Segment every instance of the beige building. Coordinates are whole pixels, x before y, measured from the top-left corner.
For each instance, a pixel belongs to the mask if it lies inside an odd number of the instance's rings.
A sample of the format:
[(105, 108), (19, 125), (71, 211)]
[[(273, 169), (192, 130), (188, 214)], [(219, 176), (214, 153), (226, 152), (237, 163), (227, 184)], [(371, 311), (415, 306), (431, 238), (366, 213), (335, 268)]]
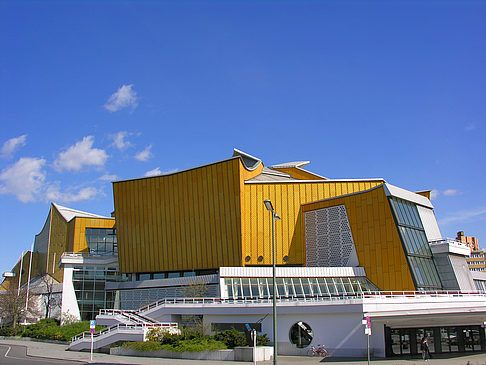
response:
[(456, 240), (466, 244), (471, 250), (470, 256), (466, 258), (470, 271), (475, 271), (486, 272), (486, 260), (485, 251), (480, 249), (477, 237), (465, 236), (463, 231), (457, 233)]

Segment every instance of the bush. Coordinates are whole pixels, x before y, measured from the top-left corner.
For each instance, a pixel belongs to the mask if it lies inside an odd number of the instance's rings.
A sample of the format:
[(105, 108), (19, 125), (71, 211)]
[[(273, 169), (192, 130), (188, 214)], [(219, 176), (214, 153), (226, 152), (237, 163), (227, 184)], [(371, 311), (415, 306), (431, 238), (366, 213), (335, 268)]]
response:
[[(5, 336), (16, 336), (29, 337), (38, 339), (42, 339), (64, 341), (71, 341), (72, 337), (82, 332), (89, 331), (89, 322), (77, 322), (60, 326), (58, 321), (51, 319), (44, 319), (34, 324), (25, 326), (19, 326), (14, 330), (11, 326), (3, 327), (0, 331), (0, 335)], [(97, 331), (102, 330), (104, 326), (96, 326)]]
[(207, 337), (188, 340), (180, 339), (176, 341), (174, 337), (172, 343), (167, 343), (163, 344), (159, 342), (154, 342), (150, 341), (144, 342), (126, 342), (121, 346), (143, 352), (150, 352), (164, 350), (175, 352), (196, 352), (221, 350), (227, 348), (224, 343), (215, 340), (208, 336)]
[(261, 334), (263, 335), (257, 335), (257, 346), (268, 346), (268, 345), (270, 341), (266, 334)]
[(223, 342), (228, 348), (232, 348), (240, 346), (247, 346), (247, 342), (245, 334), (242, 333), (238, 331), (234, 328), (230, 329), (232, 330), (225, 330), (218, 333), (214, 336), (215, 340)]

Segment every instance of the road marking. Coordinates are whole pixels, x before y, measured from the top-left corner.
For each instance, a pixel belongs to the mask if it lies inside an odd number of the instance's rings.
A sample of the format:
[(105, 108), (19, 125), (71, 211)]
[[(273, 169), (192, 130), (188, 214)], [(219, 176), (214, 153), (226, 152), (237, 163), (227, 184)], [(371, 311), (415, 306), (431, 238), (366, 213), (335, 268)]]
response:
[(9, 357), (7, 356), (11, 348), (12, 347), (8, 346), (8, 349), (5, 354), (4, 357)]

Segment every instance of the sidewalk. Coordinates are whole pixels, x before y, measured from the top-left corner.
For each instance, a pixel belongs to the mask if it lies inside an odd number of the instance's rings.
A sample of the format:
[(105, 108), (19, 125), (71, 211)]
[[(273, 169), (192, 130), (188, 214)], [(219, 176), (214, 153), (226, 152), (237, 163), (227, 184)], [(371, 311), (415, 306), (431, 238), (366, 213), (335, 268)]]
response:
[[(65, 345), (40, 342), (21, 339), (17, 340), (12, 339), (6, 340), (1, 339), (0, 345), (6, 345), (23, 346), (27, 348), (27, 354), (34, 357), (51, 358), (78, 361), (85, 363), (90, 361), (90, 352), (82, 352), (66, 351), (67, 346)], [(203, 364), (204, 365), (233, 365), (252, 364), (251, 362), (187, 360), (135, 357), (118, 356), (99, 353), (93, 353), (93, 362), (98, 363), (145, 365), (159, 364), (164, 365), (168, 364), (175, 365)], [(416, 364), (439, 365), (486, 365), (486, 353), (476, 353), (469, 355), (465, 355), (458, 357), (451, 357), (435, 358), (425, 362), (420, 359), (372, 359), (371, 364), (380, 365), (412, 365)], [(323, 361), (320, 358), (314, 357), (278, 356), (279, 364), (284, 364), (288, 365), (299, 364), (309, 365), (314, 364), (330, 363), (334, 365), (367, 365), (367, 361), (362, 359), (358, 360), (352, 359), (327, 359)], [(265, 362), (259, 362), (259, 364), (271, 364), (272, 360)]]

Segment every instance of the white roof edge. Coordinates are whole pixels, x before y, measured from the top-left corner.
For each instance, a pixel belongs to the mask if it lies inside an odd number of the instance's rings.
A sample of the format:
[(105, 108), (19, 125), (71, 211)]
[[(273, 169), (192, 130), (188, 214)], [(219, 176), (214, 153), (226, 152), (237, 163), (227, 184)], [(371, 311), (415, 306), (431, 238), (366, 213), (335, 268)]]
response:
[(392, 196), (406, 200), (431, 209), (434, 209), (434, 207), (430, 201), (430, 200), (425, 197), (421, 195), (387, 183), (385, 183), (385, 191), (387, 196)]
[(272, 168), (299, 168), (304, 166), (310, 163), (310, 161), (296, 161), (294, 162), (290, 162), (278, 164), (270, 166)]
[(53, 202), (52, 203), (52, 204), (66, 220), (66, 221), (70, 221), (71, 220), (75, 217), (96, 218), (110, 219), (114, 219), (116, 218), (103, 216), (78, 210), (77, 210), (59, 205)]
[(386, 181), (382, 178), (365, 178), (361, 179), (338, 179), (316, 180), (305, 180), (273, 181), (245, 181), (245, 184), (252, 184), (273, 183), (322, 183), (345, 182), (371, 182), (380, 181), (384, 182)]
[[(234, 148), (233, 151), (233, 157), (238, 156), (240, 157), (243, 164), (247, 170), (252, 171), (262, 164), (262, 160), (238, 149)], [(251, 166), (247, 164), (248, 160), (253, 160)]]
[[(276, 275), (279, 277), (361, 277), (366, 276), (365, 269), (362, 267), (276, 267)], [(220, 277), (272, 277), (272, 267), (220, 267), (219, 272)]]

